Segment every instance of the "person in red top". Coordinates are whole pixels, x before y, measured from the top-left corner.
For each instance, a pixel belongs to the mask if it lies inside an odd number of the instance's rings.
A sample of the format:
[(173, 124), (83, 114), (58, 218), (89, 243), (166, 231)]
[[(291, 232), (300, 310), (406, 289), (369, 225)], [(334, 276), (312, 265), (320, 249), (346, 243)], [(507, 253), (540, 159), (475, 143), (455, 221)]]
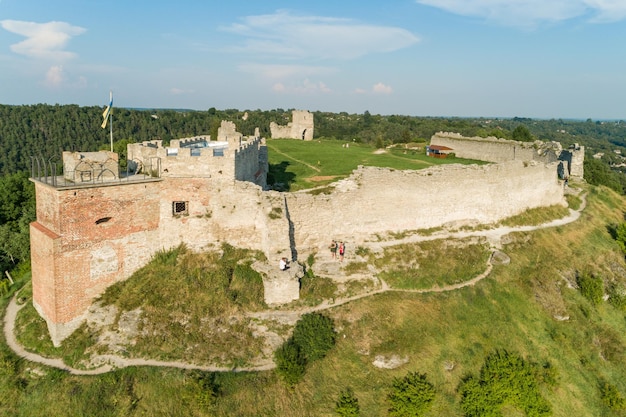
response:
[(340, 261), (343, 261), (345, 252), (345, 247), (344, 242), (340, 242), (339, 247), (339, 255)]

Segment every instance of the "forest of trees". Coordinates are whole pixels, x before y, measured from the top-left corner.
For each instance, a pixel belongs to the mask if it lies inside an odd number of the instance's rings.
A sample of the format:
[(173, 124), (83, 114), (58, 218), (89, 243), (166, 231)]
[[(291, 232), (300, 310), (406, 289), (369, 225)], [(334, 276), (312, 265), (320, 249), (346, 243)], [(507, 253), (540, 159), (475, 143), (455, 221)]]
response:
[[(446, 118), (391, 115), (372, 115), (367, 111), (363, 114), (333, 113), (316, 111), (314, 115), (315, 137), (366, 143), (383, 146), (394, 143), (427, 142), (436, 131), (452, 131), (468, 136), (490, 136), (527, 141), (536, 139), (561, 142), (564, 147), (577, 143), (586, 146), (590, 154), (604, 151), (606, 164), (615, 163), (619, 158), (613, 151), (620, 148), (626, 156), (626, 123), (622, 121), (602, 122), (598, 121), (542, 120), (522, 118), (500, 119), (476, 118)], [(109, 141), (109, 129), (101, 129), (102, 108), (71, 105), (51, 105), (40, 104), (24, 106), (0, 105), (0, 174), (8, 174), (30, 169), (32, 156), (41, 156), (47, 159), (60, 160), (62, 151), (93, 151), (107, 148)], [(285, 126), (291, 119), (291, 109), (260, 110), (210, 109), (206, 111), (150, 109), (132, 109), (114, 108), (113, 115), (114, 140), (134, 142), (157, 139), (167, 142), (172, 139), (204, 134), (215, 137), (221, 120), (233, 121), (243, 135), (252, 135), (257, 126), (262, 137), (270, 137), (269, 125), (271, 121)]]
[[(626, 155), (626, 123), (622, 121), (541, 120), (524, 118), (496, 119), (492, 118), (452, 118), (391, 115), (374, 115), (367, 111), (362, 114), (335, 113), (314, 111), (315, 138), (367, 143), (380, 148), (391, 144), (413, 142), (427, 142), (433, 134), (439, 131), (457, 132), (467, 136), (489, 136), (526, 141), (540, 140), (561, 142), (564, 148), (576, 143), (586, 146), (585, 179), (593, 185), (605, 185), (621, 193), (626, 191), (626, 170), (618, 165), (625, 162), (621, 155)], [(34, 219), (34, 194), (32, 184), (28, 181), (32, 157), (40, 157), (60, 164), (62, 151), (92, 151), (109, 148), (109, 129), (101, 129), (103, 107), (90, 106), (37, 104), (20, 106), (0, 105), (0, 271), (10, 268), (28, 257), (28, 223)], [(133, 109), (113, 108), (113, 125), (115, 148), (122, 154), (126, 143), (160, 139), (167, 143), (172, 139), (207, 134), (216, 137), (218, 128), (222, 120), (234, 121), (238, 131), (246, 135), (253, 135), (255, 128), (259, 128), (261, 136), (270, 137), (269, 125), (272, 121), (285, 126), (291, 119), (291, 109), (260, 110), (210, 109), (203, 111), (163, 109)], [(596, 152), (605, 154), (601, 159), (591, 158)]]

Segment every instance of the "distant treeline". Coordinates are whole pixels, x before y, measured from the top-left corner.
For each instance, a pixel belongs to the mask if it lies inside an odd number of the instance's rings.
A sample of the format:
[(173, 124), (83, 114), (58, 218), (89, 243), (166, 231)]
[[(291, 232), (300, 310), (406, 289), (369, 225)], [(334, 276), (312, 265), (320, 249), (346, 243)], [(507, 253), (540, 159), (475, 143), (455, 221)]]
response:
[[(586, 146), (589, 154), (604, 152), (602, 162), (609, 170), (611, 165), (620, 164), (621, 157), (613, 151), (620, 149), (626, 156), (626, 124), (622, 121), (607, 121), (541, 120), (525, 118), (496, 119), (490, 118), (458, 118), (372, 115), (367, 111), (361, 114), (319, 112), (314, 112), (315, 138), (320, 138), (367, 143), (380, 147), (395, 143), (426, 142), (437, 131), (457, 132), (467, 136), (494, 136), (508, 139), (558, 141), (565, 147), (577, 143)], [(0, 105), (0, 173), (4, 175), (30, 169), (32, 155), (59, 161), (62, 151), (92, 151), (109, 148), (109, 128), (101, 129), (103, 107), (81, 107), (77, 105), (51, 105), (39, 104), (18, 106)], [(115, 141), (133, 142), (160, 139), (167, 143), (172, 139), (204, 134), (215, 136), (222, 120), (233, 121), (243, 135), (253, 135), (257, 126), (262, 136), (270, 138), (269, 126), (272, 121), (285, 126), (291, 119), (291, 109), (259, 110), (219, 110), (212, 108), (205, 111), (156, 109), (133, 109), (113, 108), (113, 132)]]

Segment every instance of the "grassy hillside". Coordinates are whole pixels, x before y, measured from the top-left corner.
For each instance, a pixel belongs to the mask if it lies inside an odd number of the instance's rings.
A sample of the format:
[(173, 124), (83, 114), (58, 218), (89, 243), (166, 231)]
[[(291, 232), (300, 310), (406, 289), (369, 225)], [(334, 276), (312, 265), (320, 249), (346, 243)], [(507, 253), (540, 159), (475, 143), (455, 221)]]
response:
[[(500, 409), (503, 415), (606, 416), (624, 413), (607, 405), (611, 397), (615, 406), (626, 394), (626, 262), (611, 234), (613, 226), (624, 221), (625, 199), (607, 188), (588, 187), (587, 205), (580, 219), (570, 225), (509, 235), (502, 249), (511, 259), (510, 265), (495, 265), (490, 275), (473, 286), (447, 292), (421, 293), (392, 291), (380, 293), (322, 311), (334, 320), (338, 342), (325, 358), (309, 365), (302, 380), (290, 388), (273, 371), (251, 372), (211, 372), (149, 367), (124, 368), (99, 376), (76, 376), (19, 359), (4, 345), (0, 345), (0, 415), (31, 416), (332, 416), (341, 391), (351, 388), (364, 416), (387, 415), (392, 383), (410, 372), (424, 373), (436, 390), (429, 416), (464, 416), (460, 385), (474, 382), (492, 397), (512, 388), (505, 384), (489, 385), (489, 370), (480, 370), (493, 352), (507, 352), (522, 360), (529, 372), (513, 373), (514, 379), (525, 381), (549, 405), (550, 413), (524, 413), (522, 404), (508, 399)], [(45, 325), (28, 305), (17, 318), (21, 343), (45, 355), (60, 357), (80, 368), (91, 354), (115, 353), (125, 357), (146, 357), (230, 366), (244, 366), (271, 357), (247, 324), (263, 326), (284, 339), (292, 327), (274, 319), (254, 319), (250, 314), (266, 310), (260, 291), (260, 277), (249, 266), (261, 254), (225, 247), (216, 253), (194, 254), (182, 248), (157, 255), (152, 262), (128, 280), (108, 289), (101, 303), (119, 308), (112, 327), (121, 327), (126, 312), (144, 311), (133, 343), (118, 340), (117, 347), (106, 347), (99, 338), (103, 333), (85, 326), (58, 348), (53, 348), (46, 335)], [(392, 245), (377, 253), (360, 247), (342, 268), (342, 283), (323, 277), (324, 254), (307, 260), (312, 272), (301, 282), (303, 299), (275, 312), (318, 304), (323, 300), (376, 290), (376, 283), (355, 278), (374, 267), (392, 288), (429, 288), (457, 282), (483, 272), (488, 250), (480, 239), (463, 241), (440, 240)], [(289, 166), (315, 165), (303, 155), (281, 148), (285, 160), (302, 160)], [(591, 297), (587, 282), (599, 283), (607, 299)], [(533, 223), (542, 213), (528, 213), (507, 224)], [(373, 362), (395, 360), (402, 364), (392, 370), (374, 366)], [(20, 296), (29, 301), (28, 283)], [(547, 209), (553, 215), (563, 214), (556, 209)], [(0, 300), (3, 311), (9, 299)], [(310, 173), (297, 173), (298, 177), (310, 177)]]

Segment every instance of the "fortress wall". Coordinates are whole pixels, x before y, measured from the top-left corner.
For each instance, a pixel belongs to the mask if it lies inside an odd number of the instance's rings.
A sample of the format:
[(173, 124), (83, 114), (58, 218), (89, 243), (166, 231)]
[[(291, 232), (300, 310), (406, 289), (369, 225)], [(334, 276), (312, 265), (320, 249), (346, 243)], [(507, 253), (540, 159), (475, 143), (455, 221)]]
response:
[(452, 223), (456, 225), (494, 222), (520, 213), (529, 208), (559, 204), (564, 204), (563, 191), (556, 178), (555, 164), (525, 163), (515, 161), (501, 164), (481, 166), (448, 165), (417, 171), (397, 171), (380, 168), (360, 168), (350, 177), (340, 183), (331, 195), (313, 195), (305, 193), (296, 193), (287, 195), (289, 210), (294, 220), (296, 240), (301, 249), (324, 248), (332, 238), (350, 242), (363, 241), (378, 233), (395, 232), (430, 228)]
[(47, 229), (54, 230), (58, 230), (59, 218), (59, 195), (56, 189), (53, 187), (38, 181), (31, 181), (35, 184), (36, 202), (36, 218), (38, 223)]
[(175, 139), (171, 139), (169, 147), (175, 148), (179, 148), (190, 145), (198, 143), (202, 143), (210, 141), (211, 139), (209, 135), (205, 135), (201, 136), (197, 136), (185, 138)]
[(286, 126), (281, 126), (275, 123), (276, 122), (271, 122), (270, 125), (271, 138), (292, 138), (292, 132), (291, 123), (290, 123)]
[(453, 149), (452, 153), (461, 158), (473, 159), (499, 163), (513, 160), (528, 161), (541, 159), (534, 144), (508, 140), (493, 137), (485, 138), (476, 137), (470, 138), (459, 136), (461, 135), (446, 133), (437, 133), (431, 137), (431, 145), (437, 145), (446, 146)]
[(261, 140), (258, 138), (245, 142), (239, 150), (235, 152), (235, 179), (239, 181), (247, 181), (255, 183), (259, 182), (258, 178), (259, 170), (267, 171), (267, 167), (259, 167), (259, 161)]
[(58, 252), (58, 243), (60, 236), (50, 231), (39, 223), (35, 221), (30, 226), (30, 235), (32, 276), (38, 278), (32, 280), (33, 299), (40, 301), (34, 305), (42, 317), (48, 317), (53, 321), (57, 321), (57, 316), (55, 307), (57, 299), (56, 288), (54, 255)]
[(65, 190), (57, 190), (58, 200), (59, 222), (50, 229), (62, 236), (61, 245), (68, 250), (84, 245), (84, 240), (91, 244), (112, 239), (118, 239), (129, 234), (147, 230), (157, 230), (159, 222), (158, 213), (155, 209), (158, 203), (158, 195), (154, 192), (160, 182), (136, 183), (128, 182), (109, 186), (89, 187)]
[(58, 343), (80, 325), (82, 317), (95, 298), (113, 283), (126, 278), (138, 268), (146, 264), (158, 246), (157, 231), (159, 226), (158, 195), (159, 181), (141, 183), (115, 183), (111, 186), (80, 187), (69, 189), (54, 189), (36, 182), (38, 205), (54, 192), (56, 201), (56, 214), (47, 218), (56, 220), (42, 223), (43, 217), (31, 225), (31, 233), (33, 276), (33, 297), (35, 306), (46, 320), (53, 340)]
[[(156, 169), (158, 159), (160, 166), (160, 176), (165, 177), (173, 176), (182, 177), (215, 177), (219, 179), (231, 179), (235, 177), (235, 157), (236, 151), (233, 144), (229, 144), (227, 148), (223, 149), (223, 156), (214, 156), (214, 148), (210, 147), (196, 149), (200, 155), (192, 155), (192, 149), (175, 147), (159, 148), (142, 144), (128, 144), (128, 159), (139, 163), (146, 167), (152, 166)], [(181, 145), (178, 141), (175, 145)]]
[(235, 164), (233, 156), (235, 151), (225, 148), (223, 156), (214, 156), (212, 148), (203, 148), (199, 156), (191, 156), (191, 149), (187, 148), (180, 148), (178, 155), (164, 155), (161, 159), (161, 173), (162, 177), (176, 176), (177, 177), (202, 177), (207, 178), (211, 177), (224, 178), (234, 178)]
[[(263, 198), (261, 188), (253, 184), (230, 181), (225, 181), (216, 183), (205, 179), (186, 179), (171, 178), (164, 183), (160, 190), (160, 200), (159, 248), (168, 249), (184, 243), (192, 249), (197, 250), (227, 242), (233, 245), (265, 251), (264, 235), (267, 227), (268, 213), (271, 209)], [(173, 215), (172, 203), (176, 201), (188, 201), (188, 213), (183, 215)]]
[(271, 138), (290, 138), (304, 140), (312, 140), (314, 135), (314, 117), (312, 113), (302, 110), (294, 110), (292, 113), (292, 122), (288, 123), (287, 126), (281, 126), (274, 122), (270, 123)]

